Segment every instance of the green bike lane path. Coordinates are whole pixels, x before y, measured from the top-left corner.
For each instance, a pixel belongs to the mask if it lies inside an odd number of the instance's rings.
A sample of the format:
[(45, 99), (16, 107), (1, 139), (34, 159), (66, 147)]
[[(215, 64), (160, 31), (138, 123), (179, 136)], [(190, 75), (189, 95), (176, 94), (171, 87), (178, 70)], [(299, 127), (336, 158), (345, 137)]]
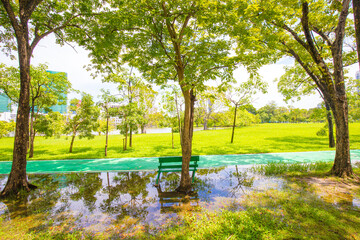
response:
[[(159, 168), (158, 157), (149, 157), (145, 158), (126, 158), (104, 159), (85, 159), (63, 160), (47, 160), (27, 161), (27, 173), (56, 173), (79, 172), (99, 172), (122, 171), (129, 171), (152, 170)], [(334, 161), (335, 151), (318, 151), (316, 152), (297, 152), (275, 153), (251, 154), (227, 155), (201, 155), (198, 163), (200, 168), (218, 167), (232, 165), (241, 165), (264, 164), (271, 162), (290, 163), (309, 163), (321, 161)], [(0, 163), (0, 174), (9, 174), (11, 169), (12, 161), (5, 161)], [(351, 162), (360, 161), (360, 150), (351, 150)]]

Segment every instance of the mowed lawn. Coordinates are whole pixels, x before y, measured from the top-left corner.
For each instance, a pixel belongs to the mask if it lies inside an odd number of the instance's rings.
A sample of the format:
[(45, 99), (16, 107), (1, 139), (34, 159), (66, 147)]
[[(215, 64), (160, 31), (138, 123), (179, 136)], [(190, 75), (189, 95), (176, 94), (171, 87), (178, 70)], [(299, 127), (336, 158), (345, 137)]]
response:
[[(325, 124), (321, 123), (286, 124), (282, 123), (274, 124), (261, 124), (248, 127), (238, 128), (235, 131), (234, 143), (230, 144), (231, 133), (231, 129), (200, 131), (194, 132), (193, 145), (193, 155), (211, 155), (234, 154), (257, 153), (280, 152), (316, 151), (331, 150), (328, 146), (328, 140), (327, 136), (317, 136), (316, 132)], [(76, 138), (73, 148), (73, 153), (69, 153), (70, 139), (72, 138), (63, 136), (60, 139), (39, 137), (35, 137), (34, 154), (34, 160), (61, 159), (81, 159), (104, 158), (104, 154), (105, 136), (96, 136), (92, 140)], [(108, 158), (140, 157), (169, 156), (181, 155), (181, 150), (179, 138), (179, 134), (174, 134), (175, 149), (171, 149), (171, 133), (162, 133), (160, 134), (136, 134), (133, 138), (133, 147), (123, 152), (122, 144), (124, 136), (120, 135), (110, 135), (109, 139)], [(15, 138), (0, 138), (0, 161), (12, 160), (13, 142)], [(360, 149), (360, 123), (350, 123), (350, 149)]]

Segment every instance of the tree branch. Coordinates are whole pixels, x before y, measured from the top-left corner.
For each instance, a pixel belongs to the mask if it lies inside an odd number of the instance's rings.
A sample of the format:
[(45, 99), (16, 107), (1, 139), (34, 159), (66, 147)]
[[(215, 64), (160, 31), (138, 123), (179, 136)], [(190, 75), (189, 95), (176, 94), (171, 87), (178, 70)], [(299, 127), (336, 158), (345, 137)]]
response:
[[(49, 31), (46, 32), (41, 35), (35, 32), (35, 37), (30, 46), (30, 53), (32, 53), (34, 49), (40, 40), (52, 33), (60, 30), (66, 28), (64, 27), (73, 26), (77, 26), (75, 25), (70, 25), (70, 22), (74, 19), (80, 16), (84, 16), (82, 14), (78, 14), (71, 17), (62, 24), (62, 25), (55, 28), (51, 28), (48, 24)], [(36, 28), (35, 29), (36, 31)]]
[(1, 0), (2, 3), (5, 9), (10, 20), (11, 24), (13, 27), (15, 31), (16, 36), (20, 36), (21, 32), (21, 28), (19, 23), (16, 17), (9, 1), (10, 0)]
[(311, 25), (312, 28), (314, 32), (318, 34), (327, 44), (328, 46), (332, 46), (332, 44), (330, 38), (323, 32), (317, 27), (313, 25)]
[(326, 86), (331, 86), (332, 84), (332, 76), (330, 71), (323, 58), (322, 58), (320, 54), (317, 50), (312, 39), (309, 27), (309, 20), (308, 16), (309, 10), (307, 1), (302, 4), (302, 11), (301, 24), (303, 28), (304, 34), (308, 44), (308, 49), (307, 49), (314, 61), (317, 65), (319, 69), (322, 73), (324, 77), (324, 78), (327, 82)]

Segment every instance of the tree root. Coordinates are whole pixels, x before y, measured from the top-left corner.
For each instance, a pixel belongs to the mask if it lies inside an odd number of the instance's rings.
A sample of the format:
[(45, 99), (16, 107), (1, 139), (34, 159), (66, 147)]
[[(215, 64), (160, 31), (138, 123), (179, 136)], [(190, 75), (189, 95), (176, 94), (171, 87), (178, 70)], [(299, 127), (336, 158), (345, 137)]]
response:
[(12, 184), (8, 185), (8, 183), (0, 194), (0, 199), (1, 199), (14, 196), (19, 196), (19, 194), (21, 190), (25, 190), (26, 192), (30, 192), (30, 191), (35, 189), (38, 188), (37, 186), (30, 183), (26, 180), (25, 181), (19, 182), (16, 184)]

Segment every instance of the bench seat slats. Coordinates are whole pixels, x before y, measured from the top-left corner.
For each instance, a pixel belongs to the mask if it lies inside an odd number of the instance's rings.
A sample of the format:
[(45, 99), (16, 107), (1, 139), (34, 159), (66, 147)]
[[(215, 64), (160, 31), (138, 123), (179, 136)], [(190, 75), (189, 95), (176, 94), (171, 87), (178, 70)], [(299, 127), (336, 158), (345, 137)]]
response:
[[(182, 162), (182, 157), (180, 156), (177, 156), (173, 157), (159, 157), (159, 163), (165, 163), (178, 162)], [(199, 161), (199, 156), (192, 156), (190, 161)]]
[[(182, 168), (182, 165), (162, 165), (158, 166), (159, 169), (174, 168)], [(198, 165), (196, 164), (190, 164), (189, 167), (191, 168), (198, 167)]]
[[(166, 170), (162, 170), (159, 172), (181, 172), (181, 169), (167, 169)], [(194, 171), (197, 169), (189, 169), (189, 171)]]

